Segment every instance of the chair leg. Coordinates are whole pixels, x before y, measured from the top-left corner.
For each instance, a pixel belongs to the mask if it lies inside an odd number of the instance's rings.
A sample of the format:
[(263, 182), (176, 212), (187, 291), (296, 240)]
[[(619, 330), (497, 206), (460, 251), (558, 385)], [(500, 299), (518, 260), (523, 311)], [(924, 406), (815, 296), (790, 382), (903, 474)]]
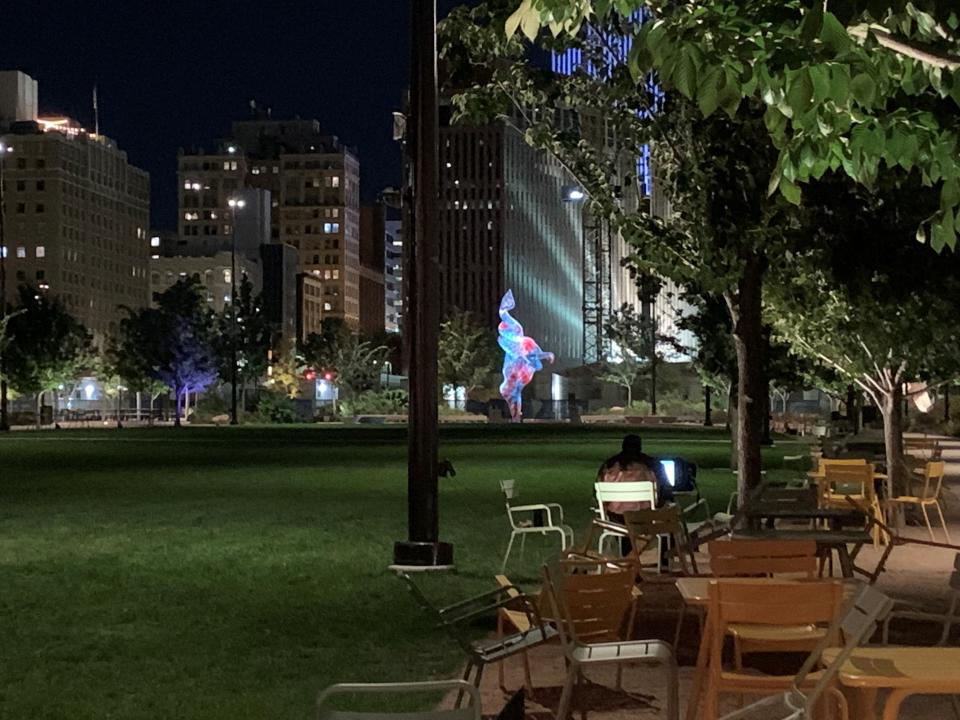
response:
[(561, 696), (556, 717), (556, 720), (567, 720), (569, 714), (574, 685), (579, 674), (579, 666), (572, 664), (567, 669), (567, 674)]
[(561, 552), (565, 552), (567, 548), (567, 538), (566, 533), (561, 529), (557, 529), (560, 535), (561, 541)]
[(912, 692), (905, 689), (894, 689), (886, 699), (882, 716), (883, 720), (897, 720), (902, 703)]
[[(505, 683), (505, 667), (506, 659), (498, 661), (498, 684), (500, 689), (506, 694), (507, 690)], [(504, 635), (503, 617), (498, 614), (497, 621), (497, 639), (501, 641)]]
[(525, 684), (525, 688), (528, 696), (532, 698), (533, 696), (533, 686), (531, 670), (528, 651), (524, 650), (522, 653), (522, 657), (524, 669)]
[(931, 542), (935, 542), (935, 540), (928, 514), (926, 508), (925, 504), (919, 504), (927, 527)]
[(520, 537), (521, 538), (520, 547), (520, 559), (523, 560), (525, 545), (526, 533), (522, 533)]
[(951, 544), (949, 533), (946, 525), (944, 516), (939, 500), (934, 503), (934, 504), (938, 512), (945, 535), (946, 540), (947, 544)]
[(681, 602), (680, 610), (676, 627), (674, 641), (673, 645), (675, 649), (679, 647), (679, 644), (682, 626), (686, 610), (686, 603)]
[[(475, 668), (472, 660), (468, 662), (462, 679), (466, 682), (469, 681), (470, 673)], [(455, 705), (455, 710), (460, 708), (465, 694), (463, 690), (460, 690), (458, 693)]]
[(960, 720), (960, 701), (958, 701), (957, 695), (951, 695), (950, 698), (954, 713), (957, 719)]
[(512, 549), (513, 544), (516, 536), (516, 532), (512, 532), (508, 545), (501, 567), (501, 574), (505, 573), (505, 568)]
[(675, 657), (671, 657), (670, 661), (667, 665), (667, 697), (666, 716), (667, 720), (679, 720), (679, 694), (678, 665)]

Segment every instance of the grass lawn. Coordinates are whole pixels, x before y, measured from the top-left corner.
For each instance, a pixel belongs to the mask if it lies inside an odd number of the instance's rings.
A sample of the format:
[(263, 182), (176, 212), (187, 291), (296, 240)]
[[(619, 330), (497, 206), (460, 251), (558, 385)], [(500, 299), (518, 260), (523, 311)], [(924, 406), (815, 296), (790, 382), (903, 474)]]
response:
[[(400, 583), (387, 572), (393, 541), (405, 537), (405, 430), (358, 427), (138, 429), (16, 433), (0, 439), (0, 717), (21, 719), (308, 718), (316, 691), (331, 682), (406, 680), (449, 676), (462, 660), (458, 647), (430, 627)], [(617, 451), (621, 431), (595, 428), (482, 426), (444, 428), (440, 453), (454, 462), (458, 477), (441, 481), (441, 536), (454, 544), (458, 575), (430, 579), (430, 591), (452, 599), (489, 588), (509, 536), (497, 479), (519, 479), (525, 499), (562, 502), (577, 531), (589, 522), (593, 476), (601, 460)], [(647, 452), (680, 454), (700, 464), (700, 487), (715, 509), (722, 509), (733, 485), (727, 440), (722, 432), (644, 429)], [(540, 559), (554, 544), (534, 539), (523, 562), (512, 560), (508, 572), (518, 580), (535, 580)], [(783, 475), (782, 456), (801, 452), (798, 443), (783, 442), (766, 454), (767, 477)]]

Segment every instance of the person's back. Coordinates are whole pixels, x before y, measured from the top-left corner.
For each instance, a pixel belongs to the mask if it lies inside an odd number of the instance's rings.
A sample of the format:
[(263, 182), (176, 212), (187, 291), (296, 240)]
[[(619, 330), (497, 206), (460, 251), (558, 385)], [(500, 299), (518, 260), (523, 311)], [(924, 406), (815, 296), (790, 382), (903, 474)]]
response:
[[(659, 462), (642, 452), (642, 441), (638, 435), (629, 435), (624, 438), (621, 452), (605, 461), (600, 467), (597, 477), (597, 482), (638, 482), (645, 481), (654, 483), (657, 491), (657, 507), (673, 501), (673, 490)], [(646, 503), (634, 502), (612, 502), (606, 504), (605, 512), (621, 516), (625, 512), (646, 508)]]

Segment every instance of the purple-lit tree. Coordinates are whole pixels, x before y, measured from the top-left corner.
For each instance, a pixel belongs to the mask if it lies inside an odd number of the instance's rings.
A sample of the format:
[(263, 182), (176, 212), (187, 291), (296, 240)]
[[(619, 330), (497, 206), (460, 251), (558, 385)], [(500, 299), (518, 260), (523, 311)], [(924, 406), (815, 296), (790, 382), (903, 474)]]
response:
[(122, 339), (121, 346), (138, 356), (129, 361), (146, 369), (150, 377), (165, 384), (174, 394), (176, 404), (175, 425), (179, 427), (183, 402), (188, 393), (201, 392), (217, 380), (217, 357), (214, 347), (214, 329), (213, 316), (201, 293), (198, 281), (188, 278), (179, 281), (157, 297), (157, 307), (128, 311), (128, 317), (123, 320), (120, 328)]

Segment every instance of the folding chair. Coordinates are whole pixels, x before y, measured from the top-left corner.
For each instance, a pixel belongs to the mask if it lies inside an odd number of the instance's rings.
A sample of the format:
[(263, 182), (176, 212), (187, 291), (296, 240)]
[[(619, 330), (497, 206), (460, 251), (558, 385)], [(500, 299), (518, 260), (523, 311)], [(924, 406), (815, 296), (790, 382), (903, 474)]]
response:
[[(839, 621), (833, 624), (808, 657), (786, 691), (782, 694), (767, 697), (723, 716), (719, 720), (740, 720), (764, 709), (763, 720), (814, 720), (816, 706), (828, 692), (840, 705), (843, 719), (847, 718), (847, 707), (845, 697), (834, 685), (837, 674), (844, 663), (857, 648), (869, 640), (879, 623), (889, 612), (893, 602), (885, 595), (871, 586), (863, 585), (847, 605)], [(842, 637), (843, 648), (830, 665), (817, 672), (824, 651), (829, 647), (836, 644), (838, 637)], [(787, 715), (771, 715), (778, 705)]]
[[(404, 581), (418, 605), (442, 627), (457, 642), (467, 655), (467, 664), (463, 677), (464, 682), (474, 673), (474, 684), (478, 687), (486, 665), (500, 661), (526, 651), (557, 636), (557, 630), (542, 620), (536, 602), (511, 585), (502, 586), (483, 594), (445, 607), (436, 607), (422, 592), (407, 573), (397, 572), (398, 576)], [(476, 641), (472, 641), (462, 629), (478, 618), (507, 607), (523, 612), (528, 620), (526, 628), (510, 635)]]

